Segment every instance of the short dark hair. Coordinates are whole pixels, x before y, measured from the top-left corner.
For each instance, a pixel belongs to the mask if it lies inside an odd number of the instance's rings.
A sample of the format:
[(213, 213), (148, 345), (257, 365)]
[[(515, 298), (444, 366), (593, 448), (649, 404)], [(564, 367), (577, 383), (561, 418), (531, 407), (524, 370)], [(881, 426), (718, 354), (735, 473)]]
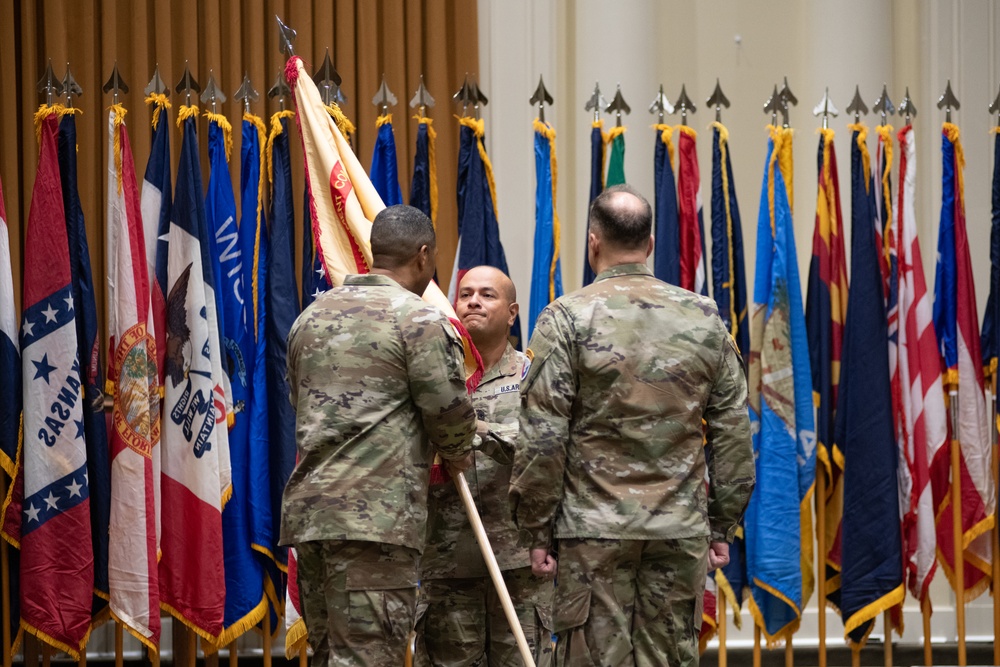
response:
[(376, 215), (372, 225), (370, 241), (374, 264), (383, 268), (395, 268), (405, 264), (415, 257), (421, 248), (426, 245), (432, 251), (436, 246), (436, 238), (434, 226), (430, 218), (417, 208), (405, 205), (394, 205), (384, 209)]
[(591, 230), (611, 245), (628, 250), (639, 248), (648, 244), (652, 229), (652, 209), (649, 203), (641, 193), (627, 184), (622, 184), (607, 188), (594, 200), (590, 207), (589, 222)]

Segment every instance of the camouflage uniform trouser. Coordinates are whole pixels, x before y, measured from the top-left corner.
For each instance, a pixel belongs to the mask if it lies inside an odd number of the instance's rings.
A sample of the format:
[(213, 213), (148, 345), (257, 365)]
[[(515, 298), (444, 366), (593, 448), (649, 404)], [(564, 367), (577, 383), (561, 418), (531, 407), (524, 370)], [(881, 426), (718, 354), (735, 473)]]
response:
[(415, 616), (418, 551), (405, 547), (375, 542), (349, 541), (315, 541), (296, 544), (299, 588), (302, 610), (314, 656), (311, 664), (318, 667), (374, 666), (403, 665), (407, 637), (413, 625)]
[(699, 661), (698, 640), (702, 611), (702, 601), (708, 565), (708, 537), (654, 541), (586, 539), (558, 539), (559, 567), (553, 607), (553, 630), (557, 635), (555, 662), (556, 666), (585, 667), (664, 667), (697, 667)]
[[(516, 642), (491, 579), (486, 577), (425, 580), (421, 582), (421, 599), (418, 605), (417, 646), (418, 666), (453, 667), (521, 667), (522, 663)], [(529, 567), (503, 571), (504, 579), (525, 635), (538, 667), (549, 667), (552, 651), (550, 622), (553, 582), (533, 576)]]

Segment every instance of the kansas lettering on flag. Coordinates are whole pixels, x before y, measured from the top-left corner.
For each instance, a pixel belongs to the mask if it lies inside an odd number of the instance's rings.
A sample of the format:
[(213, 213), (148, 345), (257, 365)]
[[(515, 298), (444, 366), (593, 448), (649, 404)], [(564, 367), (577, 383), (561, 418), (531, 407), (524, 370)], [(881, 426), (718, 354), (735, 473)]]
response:
[(376, 124), (378, 131), (373, 153), (370, 173), (373, 185), (387, 207), (403, 203), (399, 182), (395, 139), (392, 124), (392, 114), (379, 115)]
[(533, 126), (535, 131), (534, 147), (536, 175), (534, 251), (529, 314), (529, 339), (538, 315), (552, 301), (563, 295), (560, 254), (560, 224), (556, 204), (556, 180), (557, 176), (555, 142), (555, 131), (549, 124), (536, 119)]
[(801, 507), (809, 503), (815, 471), (815, 439), (808, 350), (790, 207), (778, 157), (786, 137), (779, 129), (771, 127), (760, 205), (749, 375), (749, 396), (753, 442), (757, 463), (757, 484), (745, 517), (747, 540), (747, 570), (751, 586), (750, 611), (770, 644), (790, 637), (798, 628), (804, 600), (803, 592)]
[(816, 214), (806, 309), (806, 317), (812, 377), (813, 398), (816, 408), (817, 458), (826, 477), (826, 497), (820, 500), (825, 517), (825, 554), (821, 554), (820, 566), (826, 568), (826, 595), (839, 609), (840, 534), (843, 500), (842, 478), (844, 462), (842, 450), (836, 446), (833, 436), (841, 372), (843, 329), (846, 316), (848, 296), (848, 280), (838, 174), (833, 129), (823, 128), (820, 132), (817, 161), (818, 176)]
[(679, 127), (678, 198), (680, 236), (680, 287), (704, 295), (708, 294), (703, 211), (700, 183), (700, 176), (695, 143), (697, 133), (686, 126)]
[(113, 616), (152, 651), (158, 650), (161, 629), (157, 569), (157, 534), (153, 454), (159, 452), (160, 408), (155, 342), (147, 327), (150, 311), (149, 277), (141, 207), (132, 154), (124, 120), (126, 110), (120, 105), (114, 105), (109, 112), (108, 128), (107, 223), (106, 229), (108, 270), (106, 295), (109, 344), (107, 390), (114, 399), (109, 437), (111, 460), (111, 492), (109, 557), (110, 606)]
[[(834, 438), (844, 457), (840, 606), (845, 635), (852, 646), (863, 647), (878, 617), (902, 603), (904, 597), (897, 478), (897, 449), (893, 425), (885, 294), (879, 256), (881, 249), (876, 243), (874, 183), (871, 178), (870, 159), (866, 144), (867, 127), (857, 124), (848, 126), (852, 131), (851, 170), (852, 236), (851, 271), (852, 281), (843, 333), (842, 366)], [(901, 631), (901, 608), (893, 616), (897, 632)]]
[(22, 329), (21, 334), (24, 414), (22, 527), (21, 531), (21, 578), (33, 585), (21, 588), (22, 627), (45, 642), (78, 658), (90, 634), (94, 579), (94, 561), (91, 537), (89, 479), (84, 419), (84, 375), (79, 363), (70, 253), (58, 165), (56, 110), (47, 106), (35, 117), (40, 126), (41, 147), (25, 238)]
[(932, 296), (927, 288), (917, 232), (915, 209), (916, 151), (913, 126), (907, 125), (898, 134), (900, 157), (896, 241), (899, 272), (898, 285), (898, 342), (895, 350), (890, 346), (890, 355), (895, 355), (900, 392), (894, 420), (898, 445), (901, 449), (899, 476), (900, 506), (902, 510), (902, 540), (904, 575), (911, 594), (918, 600), (925, 601), (936, 567), (937, 542), (935, 530), (936, 504), (932, 493), (931, 478), (948, 479), (950, 465), (947, 444), (947, 421), (937, 340), (933, 325)]
[(654, 197), (655, 219), (654, 238), (655, 242), (654, 255), (654, 274), (660, 280), (680, 287), (680, 232), (677, 193), (673, 167), (674, 151), (672, 140), (673, 129), (669, 125), (658, 124), (653, 126), (656, 132), (654, 150)]
[[(957, 425), (949, 424), (951, 436), (960, 446), (960, 470), (951, 472), (960, 478), (962, 498), (962, 521), (965, 601), (970, 601), (989, 588), (992, 554), (990, 531), (994, 524), (995, 490), (990, 472), (990, 430), (986, 408), (974, 283), (966, 228), (963, 178), (964, 158), (957, 125), (944, 123), (942, 133), (942, 190), (934, 307), (934, 322), (942, 360), (945, 388), (952, 400), (958, 400)], [(949, 476), (932, 468), (932, 488), (936, 506), (939, 561), (953, 587), (957, 588), (954, 574), (955, 552), (952, 535), (953, 523)]]
[(108, 588), (108, 532), (110, 508), (110, 466), (108, 458), (108, 442), (103, 390), (104, 384), (100, 362), (99, 326), (85, 222), (77, 185), (77, 140), (75, 116), (76, 109), (61, 107), (58, 140), (58, 154), (73, 284), (73, 297), (76, 308), (75, 322), (77, 330), (78, 353), (84, 380), (84, 400), (83, 409), (89, 478), (91, 534), (94, 557), (94, 587), (93, 612), (95, 616), (107, 606)]
[[(272, 399), (268, 403), (269, 461), (269, 505), (254, 503), (254, 526), (270, 526), (270, 534), (259, 533), (256, 543), (262, 547), (266, 543), (278, 569), (285, 569), (288, 565), (288, 549), (277, 545), (282, 494), (295, 463), (295, 413), (290, 401), (282, 400), (290, 392), (286, 377), (287, 361), (287, 338), (292, 324), (300, 313), (294, 275), (294, 196), (292, 186), (288, 125), (293, 112), (285, 111), (272, 115), (267, 148), (271, 192), (270, 227), (271, 251), (268, 255), (265, 293), (266, 341), (266, 379)], [(270, 573), (276, 597), (282, 602), (285, 596), (283, 578), (271, 568)]]
[(223, 502), (231, 492), (231, 473), (223, 403), (217, 399), (222, 381), (221, 356), (207, 224), (202, 189), (196, 130), (197, 107), (181, 106), (177, 121), (184, 131), (168, 241), (165, 394), (162, 434), (162, 531), (159, 570), (162, 607), (206, 640), (213, 641), (222, 633), (225, 601), (225, 579), (221, 514)]
[(601, 194), (605, 186), (605, 155), (608, 139), (603, 130), (603, 120), (596, 120), (592, 123), (591, 138), (591, 152), (590, 187), (588, 205), (587, 235), (584, 240), (584, 269), (582, 285), (586, 286), (592, 283), (596, 276), (589, 262), (588, 251), (589, 225), (589, 207), (596, 197)]

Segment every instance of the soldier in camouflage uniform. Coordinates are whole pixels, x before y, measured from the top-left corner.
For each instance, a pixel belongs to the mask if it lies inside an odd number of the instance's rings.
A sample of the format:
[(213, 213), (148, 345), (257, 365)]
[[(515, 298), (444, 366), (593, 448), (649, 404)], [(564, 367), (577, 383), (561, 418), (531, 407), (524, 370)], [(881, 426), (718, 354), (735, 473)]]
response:
[(432, 223), (424, 214), (408, 206), (393, 206), (379, 213), (371, 230), (372, 273), (348, 276), (343, 285), (321, 295), (294, 323), (288, 341), (288, 377), (292, 403), (295, 408), (298, 461), (283, 495), (281, 544), (296, 546), (298, 557), (298, 585), (315, 665), (399, 665), (404, 661), (406, 638), (414, 624), (419, 556), (424, 547), (429, 469), (435, 450), (459, 471), (471, 463), (469, 452), (477, 422), (465, 385), (462, 344), (442, 311), (418, 298), (433, 276), (436, 246)]
[[(518, 312), (514, 283), (502, 272), (490, 266), (472, 268), (462, 277), (457, 296), (457, 313), (480, 353), (487, 370), (472, 398), (478, 416), (474, 463), (466, 475), (521, 625), (539, 667), (551, 664), (550, 616), (553, 581), (533, 576), (527, 550), (518, 543), (518, 535), (509, 515), (507, 499), (520, 405), (519, 384), (529, 365), (527, 357), (513, 348), (507, 339)], [(418, 664), (442, 667), (522, 667), (520, 654), (456, 488), (450, 483), (432, 486), (429, 503), (427, 546), (421, 561), (421, 600), (418, 613)]]
[[(539, 318), (527, 352), (533, 363), (521, 386), (522, 410), (510, 492), (511, 508), (520, 531), (530, 541), (532, 565), (537, 572), (552, 572), (557, 552), (559, 572), (553, 606), (553, 630), (557, 635), (555, 665), (678, 666), (697, 665), (701, 603), (707, 570), (728, 563), (728, 546), (751, 495), (755, 473), (747, 408), (747, 384), (736, 347), (711, 300), (657, 280), (644, 263), (652, 249), (650, 205), (627, 185), (606, 189), (591, 205), (588, 257), (598, 275), (593, 284), (550, 303)], [(707, 458), (703, 433), (712, 449)]]

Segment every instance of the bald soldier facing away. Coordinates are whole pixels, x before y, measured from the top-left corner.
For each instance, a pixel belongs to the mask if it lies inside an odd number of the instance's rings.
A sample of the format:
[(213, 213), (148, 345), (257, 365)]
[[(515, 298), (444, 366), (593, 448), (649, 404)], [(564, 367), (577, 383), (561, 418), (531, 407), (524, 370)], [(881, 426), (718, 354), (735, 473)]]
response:
[(625, 185), (606, 189), (591, 205), (588, 257), (598, 276), (592, 284), (555, 301), (542, 312), (528, 348), (533, 364), (521, 385), (522, 411), (510, 493), (511, 506), (518, 528), (530, 538), (532, 567), (541, 574), (554, 568), (552, 552), (558, 552), (559, 570), (553, 606), (553, 630), (557, 635), (555, 665), (697, 666), (701, 603), (707, 571), (728, 563), (728, 546), (751, 495), (755, 473), (747, 408), (747, 385), (737, 350), (712, 300), (656, 280), (644, 262), (652, 249), (650, 204), (639, 194)]
[(343, 285), (321, 295), (293, 324), (288, 343), (288, 378), (296, 419), (298, 461), (283, 495), (281, 543), (297, 548), (299, 589), (315, 665), (400, 665), (404, 659), (406, 638), (414, 624), (418, 558), (424, 546), (429, 470), (435, 449), (459, 471), (471, 463), (469, 452), (476, 426), (475, 413), (466, 390), (462, 344), (442, 311), (419, 299), (433, 276), (436, 244), (433, 226), (424, 214), (409, 206), (391, 206), (378, 214), (371, 229), (372, 273), (347, 276)]
[[(458, 287), (457, 313), (483, 358), (486, 372), (472, 398), (478, 417), (473, 466), (465, 473), (522, 627), (539, 667), (551, 664), (550, 610), (553, 587), (552, 580), (533, 576), (527, 551), (520, 544), (508, 511), (508, 495), (513, 451), (517, 434), (520, 400), (519, 385), (529, 365), (527, 357), (513, 348), (507, 339), (519, 310), (514, 284), (501, 270), (484, 265), (467, 271)], [(444, 667), (522, 667), (521, 658), (465, 511), (453, 483), (432, 486), (429, 499), (427, 547), (421, 561), (421, 615), (417, 630), (424, 650), (418, 651), (418, 663)]]

